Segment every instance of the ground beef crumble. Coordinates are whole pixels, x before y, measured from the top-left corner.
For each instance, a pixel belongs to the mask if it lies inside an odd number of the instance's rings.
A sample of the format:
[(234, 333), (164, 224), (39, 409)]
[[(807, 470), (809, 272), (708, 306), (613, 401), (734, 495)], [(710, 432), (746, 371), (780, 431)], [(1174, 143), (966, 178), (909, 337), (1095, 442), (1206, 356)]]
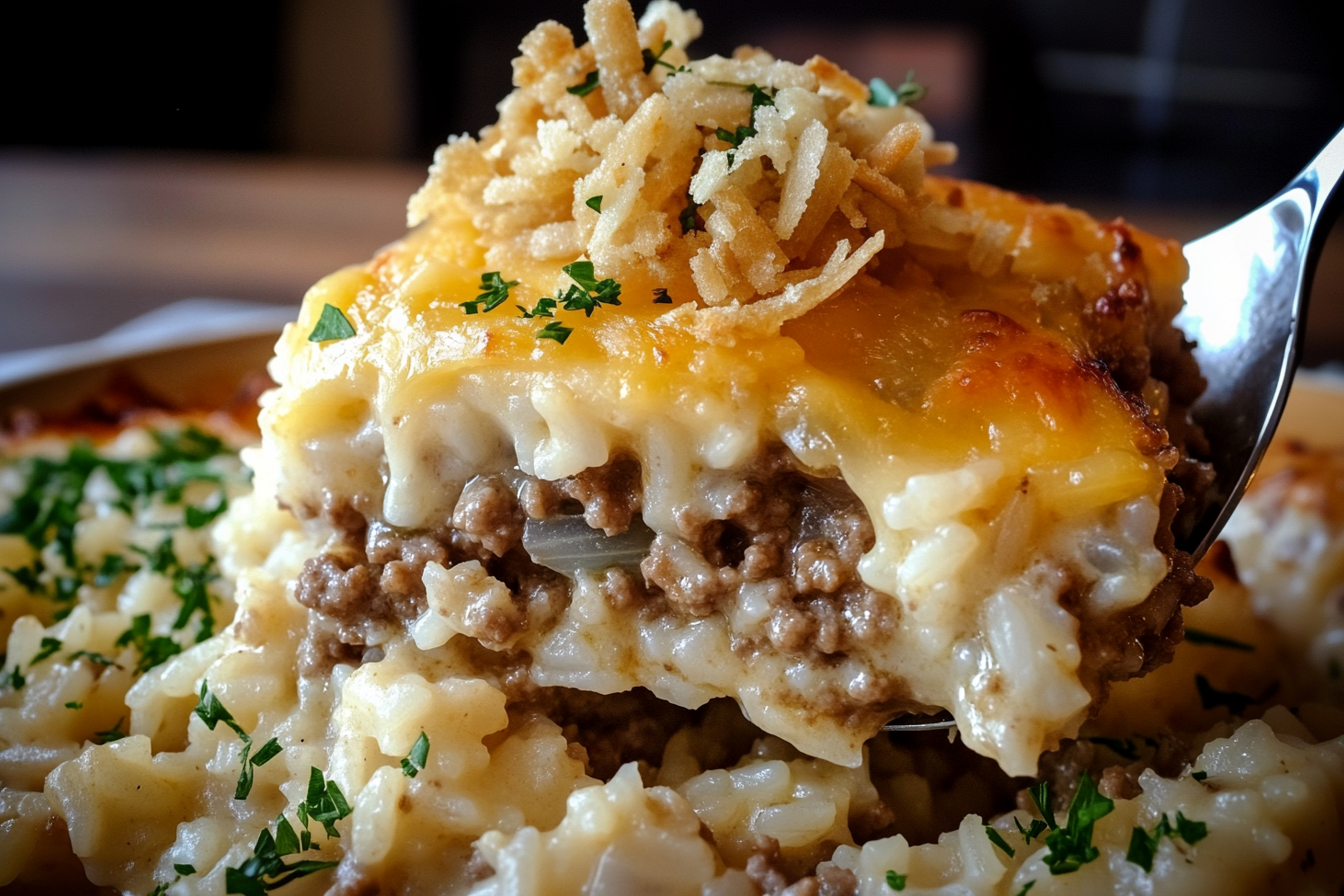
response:
[[(746, 657), (763, 650), (800, 656), (817, 663), (837, 662), (856, 649), (883, 641), (900, 623), (900, 603), (864, 584), (857, 565), (876, 540), (873, 525), (862, 503), (841, 479), (810, 475), (782, 445), (773, 445), (726, 479), (711, 504), (679, 510), (676, 531), (657, 533), (638, 570), (614, 568), (602, 572), (598, 587), (610, 606), (623, 612), (702, 618), (718, 613), (732, 614), (747, 597), (766, 611), (757, 630), (735, 633), (734, 650)], [(589, 526), (614, 536), (628, 530), (642, 511), (641, 469), (635, 459), (619, 455), (608, 463), (551, 483), (515, 471), (476, 477), (465, 484), (450, 519), (430, 530), (398, 530), (348, 504), (324, 499), (320, 514), (333, 530), (326, 553), (307, 562), (295, 590), (298, 601), (336, 624), (315, 627), (306, 654), (316, 669), (357, 651), (379, 625), (410, 623), (427, 608), (422, 578), (426, 565), (478, 561), (514, 595), (515, 607), (477, 620), (480, 638), (492, 649), (504, 650), (522, 630), (544, 631), (569, 603), (571, 580), (532, 561), (521, 541), (528, 520), (580, 514)], [(1133, 677), (1167, 660), (1182, 631), (1179, 605), (1198, 602), (1209, 583), (1195, 574), (1189, 557), (1176, 549), (1169, 527), (1183, 498), (1179, 486), (1167, 485), (1156, 546), (1171, 558), (1171, 571), (1147, 600), (1125, 612), (1093, 616), (1082, 592), (1066, 594), (1062, 603), (1080, 620), (1081, 680), (1100, 703), (1111, 681)], [(825, 694), (810, 695), (820, 712), (842, 715), (891, 709), (900, 683), (875, 680), (870, 693), (830, 701)]]
[(748, 877), (763, 896), (855, 896), (858, 892), (858, 879), (850, 870), (827, 864), (817, 868), (814, 874), (791, 880), (780, 860), (780, 847), (778, 841), (771, 837), (758, 835), (754, 851), (747, 861), (745, 870)]
[[(879, 638), (898, 622), (898, 604), (861, 583), (856, 565), (875, 540), (872, 525), (856, 496), (839, 479), (817, 479), (800, 472), (788, 451), (777, 445), (755, 461), (721, 500), (721, 519), (682, 514), (678, 533), (658, 536), (639, 571), (612, 568), (602, 574), (601, 592), (613, 608), (702, 617), (724, 610), (743, 585), (751, 584), (771, 605), (765, 637), (772, 649), (824, 657)], [(437, 530), (402, 531), (328, 496), (319, 514), (333, 531), (326, 553), (307, 562), (295, 593), (299, 602), (337, 623), (315, 636), (326, 642), (335, 637), (350, 646), (365, 643), (364, 623), (414, 620), (426, 607), (422, 576), (427, 563), (453, 564), (476, 559), (516, 594), (520, 609), (488, 629), (493, 643), (504, 644), (514, 632), (554, 617), (568, 601), (569, 583), (564, 576), (533, 563), (520, 544), (526, 519), (580, 513), (590, 526), (612, 535), (626, 531), (642, 510), (641, 469), (634, 459), (619, 456), (609, 463), (552, 483), (516, 474), (479, 476), (466, 483), (448, 522)], [(342, 654), (329, 643), (309, 649), (316, 663)]]

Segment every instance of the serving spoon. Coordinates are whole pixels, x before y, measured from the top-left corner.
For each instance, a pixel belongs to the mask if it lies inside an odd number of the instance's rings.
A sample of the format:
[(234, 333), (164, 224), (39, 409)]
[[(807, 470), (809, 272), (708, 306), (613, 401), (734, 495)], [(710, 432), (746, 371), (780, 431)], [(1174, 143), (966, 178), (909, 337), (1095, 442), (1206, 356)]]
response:
[[(1187, 244), (1183, 249), (1190, 266), (1183, 292), (1185, 306), (1174, 322), (1195, 345), (1193, 354), (1209, 384), (1191, 411), (1208, 438), (1216, 478), (1209, 490), (1205, 512), (1184, 531), (1176, 533), (1176, 546), (1198, 560), (1215, 541), (1245, 491), (1280, 421), (1297, 364), (1311, 285), (1317, 262), (1339, 204), (1333, 200), (1344, 169), (1344, 132), (1342, 128), (1295, 178), (1268, 202), (1234, 222)], [(943, 713), (936, 716), (910, 716), (884, 726), (885, 731), (916, 731), (953, 728), (956, 722)]]

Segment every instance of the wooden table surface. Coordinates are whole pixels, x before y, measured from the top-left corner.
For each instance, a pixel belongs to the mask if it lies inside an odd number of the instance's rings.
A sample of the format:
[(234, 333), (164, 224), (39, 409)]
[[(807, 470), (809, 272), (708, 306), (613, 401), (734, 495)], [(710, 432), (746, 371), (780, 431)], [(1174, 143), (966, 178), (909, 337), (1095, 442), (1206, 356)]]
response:
[(207, 296), (296, 305), (315, 280), (344, 265), (361, 262), (405, 231), (405, 201), (424, 179), (426, 167), (266, 161), (253, 159), (157, 157), (68, 158), (0, 153), (0, 305), (5, 311), (0, 333), (0, 352), (91, 338), (136, 315), (180, 298)]
[[(279, 161), (258, 158), (59, 155), (0, 152), (0, 352), (88, 339), (139, 314), (181, 298), (207, 296), (297, 305), (307, 287), (329, 271), (364, 260), (405, 231), (405, 201), (423, 180), (427, 165), (367, 164)], [(1308, 363), (1344, 360), (1344, 228), (1337, 227), (1319, 270), (1312, 305), (1307, 347)], [(1082, 199), (1076, 203), (1098, 215), (1122, 214), (1145, 229), (1182, 239), (1196, 237), (1246, 210), (1233, 207), (1134, 206)]]

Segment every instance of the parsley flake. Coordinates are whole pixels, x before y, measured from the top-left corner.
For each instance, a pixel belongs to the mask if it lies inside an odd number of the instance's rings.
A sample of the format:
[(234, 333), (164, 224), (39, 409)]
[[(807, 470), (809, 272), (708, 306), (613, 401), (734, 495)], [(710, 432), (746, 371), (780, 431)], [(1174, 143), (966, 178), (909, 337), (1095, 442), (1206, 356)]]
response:
[(221, 515), (229, 506), (226, 494), (221, 490), (202, 507), (187, 506), (184, 518), (187, 527), (193, 529), (203, 528)]
[(40, 642), (40, 649), (34, 656), (29, 664), (30, 669), (38, 663), (52, 656), (62, 648), (62, 640), (52, 637), (43, 637)]
[(885, 875), (885, 881), (889, 888), (895, 891), (902, 891), (906, 888), (908, 874), (899, 874), (892, 870), (888, 870)]
[[(597, 280), (592, 261), (576, 261), (563, 267), (563, 271), (573, 282), (566, 290), (558, 291), (555, 297), (541, 298), (530, 311), (523, 306), (516, 306), (525, 318), (554, 318), (553, 312), (558, 308), (570, 311), (582, 310), (588, 318), (601, 305), (619, 306), (622, 286), (612, 278)], [(551, 339), (563, 345), (574, 329), (552, 319), (535, 334), (537, 339)]]
[(1186, 628), (1185, 633), (1185, 640), (1192, 644), (1203, 646), (1211, 646), (1252, 653), (1255, 649), (1254, 645), (1197, 629)]
[(150, 631), (151, 618), (149, 614), (141, 614), (133, 618), (131, 627), (122, 633), (114, 644), (118, 647), (130, 645), (135, 646), (140, 655), (135, 668), (135, 674), (142, 674), (181, 652), (181, 646), (169, 636), (151, 636)]
[(84, 650), (79, 650), (69, 654), (68, 659), (73, 661), (84, 658), (97, 665), (121, 668), (115, 660), (99, 652)]
[(752, 83), (745, 88), (751, 96), (751, 109), (749, 121), (750, 126), (754, 129), (756, 112), (760, 107), (767, 106), (775, 106), (773, 96), (757, 85)]
[(1192, 778), (1197, 781), (1202, 782), (1206, 780), (1208, 776), (1208, 771), (1194, 771), (1190, 774)]
[(562, 345), (564, 344), (573, 331), (573, 328), (564, 325), (558, 321), (550, 321), (536, 333), (536, 339), (548, 339), (553, 340)]
[(173, 867), (176, 873), (182, 876), (188, 876), (196, 874), (196, 869), (193, 865), (184, 863), (179, 864), (175, 863)]
[(678, 220), (684, 235), (702, 229), (699, 225), (697, 215), (699, 204), (695, 202), (688, 192), (686, 205), (680, 214)]
[(925, 87), (914, 80), (914, 69), (907, 71), (906, 79), (894, 89), (882, 78), (873, 78), (869, 83), (870, 93), (868, 104), (881, 107), (892, 107), (917, 102), (923, 99), (927, 92)]
[(253, 768), (264, 765), (280, 753), (283, 749), (278, 743), (278, 738), (272, 737), (254, 754), (250, 754), (254, 741), (236, 721), (218, 698), (208, 688), (208, 681), (203, 679), (196, 713), (212, 732), (221, 721), (236, 734), (244, 745), (240, 757), (241, 770), (234, 797), (237, 801), (246, 799), (252, 789), (254, 777)]
[(310, 342), (323, 342), (347, 339), (356, 335), (354, 327), (346, 316), (341, 310), (330, 304), (325, 304), (318, 321), (308, 338)]
[(602, 195), (595, 195), (585, 201), (585, 205), (600, 214), (603, 197)]
[(39, 577), (44, 569), (43, 563), (39, 560), (30, 565), (16, 568), (4, 567), (3, 570), (9, 575), (22, 587), (31, 594), (45, 597), (46, 589)]
[(1038, 808), (1047, 827), (1052, 830), (1058, 827), (1052, 808), (1048, 782), (1043, 781), (1031, 787), (1029, 792)]
[(1061, 827), (1056, 823), (1053, 812), (1049, 811), (1049, 789), (1045, 781), (1030, 790), (1050, 829), (1046, 837), (1047, 852), (1042, 860), (1053, 875), (1071, 873), (1098, 857), (1100, 851), (1091, 843), (1094, 823), (1114, 810), (1114, 801), (1099, 794), (1090, 776), (1084, 771), (1080, 776), (1070, 807), (1066, 824)]
[(303, 860), (286, 864), (278, 848), (276, 839), (268, 829), (263, 829), (253, 849), (253, 855), (238, 868), (226, 867), (225, 872), (226, 893), (242, 896), (264, 896), (267, 892), (281, 888), (292, 881), (338, 865), (338, 861)]
[(106, 554), (94, 578), (94, 586), (99, 587), (105, 587), (111, 584), (124, 572), (137, 569), (140, 567), (129, 566), (126, 557), (120, 554)]
[(76, 710), (83, 708), (83, 703), (80, 701), (69, 701), (64, 704), (65, 708)]
[(128, 734), (120, 730), (120, 727), (125, 720), (124, 716), (119, 718), (112, 728), (105, 731), (95, 732), (94, 736), (97, 744), (101, 745), (125, 738)]
[(744, 125), (731, 132), (723, 128), (716, 128), (715, 135), (720, 139), (727, 143), (732, 147), (727, 154), (727, 160), (729, 168), (733, 167), (736, 149), (740, 147), (741, 143), (748, 138), (756, 136), (757, 132), (755, 128), (749, 125)]
[(519, 310), (524, 318), (554, 318), (553, 312), (557, 306), (557, 299), (552, 297), (541, 297), (531, 311), (520, 305), (516, 306)]
[(494, 271), (481, 274), (479, 287), (482, 292), (473, 300), (460, 303), (468, 315), (475, 314), (481, 311), (488, 312), (493, 310), (509, 299), (509, 291), (512, 287), (517, 286), (519, 281), (505, 281), (499, 271)]
[(1015, 854), (1015, 850), (992, 825), (986, 824), (984, 826), (986, 835), (992, 844), (996, 846), (1006, 853), (1008, 857), (1012, 858)]
[(1182, 812), (1177, 811), (1175, 826), (1170, 821), (1165, 812), (1151, 834), (1140, 827), (1133, 828), (1130, 842), (1126, 856), (1127, 861), (1140, 866), (1147, 873), (1151, 873), (1158, 846), (1163, 836), (1172, 839), (1182, 839), (1189, 845), (1193, 845), (1207, 837), (1207, 824), (1185, 818)]
[(591, 316), (592, 311), (600, 304), (620, 305), (621, 285), (611, 278), (597, 280), (594, 271), (594, 267), (592, 261), (576, 261), (563, 267), (562, 269), (575, 283), (561, 296), (557, 296), (566, 310), (584, 310), (587, 316)]
[(567, 92), (573, 95), (583, 97), (589, 94), (599, 86), (599, 71), (593, 70), (586, 76), (584, 81), (577, 85), (567, 88)]
[(643, 66), (644, 74), (649, 75), (655, 66), (660, 66), (675, 72), (679, 69), (670, 63), (663, 61), (662, 57), (673, 44), (672, 40), (666, 39), (656, 53), (649, 48), (642, 48)]
[(1048, 825), (1043, 821), (1039, 819), (1032, 819), (1029, 827), (1023, 827), (1020, 821), (1014, 818), (1015, 823), (1025, 842), (1028, 844), (1043, 833), (1048, 830)]
[(334, 826), (337, 821), (346, 817), (351, 813), (351, 809), (336, 781), (328, 781), (324, 779), (322, 772), (311, 766), (309, 783), (305, 803), (300, 806), (300, 819), (306, 826), (308, 817), (322, 823), (328, 837), (340, 837)]
[(402, 759), (400, 764), (404, 775), (413, 779), (419, 772), (425, 768), (430, 744), (426, 733), (422, 730), (419, 736), (413, 745), (408, 756)]

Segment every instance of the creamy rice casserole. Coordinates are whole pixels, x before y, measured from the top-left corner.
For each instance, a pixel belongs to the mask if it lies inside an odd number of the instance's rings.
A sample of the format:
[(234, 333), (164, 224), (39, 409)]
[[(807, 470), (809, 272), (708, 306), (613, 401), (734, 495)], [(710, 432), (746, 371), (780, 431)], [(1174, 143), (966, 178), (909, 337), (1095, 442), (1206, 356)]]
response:
[[(637, 22), (625, 0), (590, 0), (585, 44), (551, 22), (525, 37), (498, 123), (440, 148), (400, 243), (315, 285), (277, 347), (256, 444), (224, 418), (136, 414), (83, 435), (48, 426), (9, 435), (0, 487), (0, 634), (8, 638), (0, 700), (0, 881), (33, 888), (98, 885), (129, 893), (770, 893), (1335, 892), (1344, 880), (1344, 716), (1341, 704), (1344, 460), (1330, 452), (1284, 451), (1198, 574), (1174, 541), (1212, 481), (1188, 408), (1204, 386), (1174, 319), (1186, 270), (1179, 246), (1124, 224), (925, 170), (956, 157), (910, 105), (918, 85), (862, 84), (819, 56), (799, 66), (754, 50), (690, 61), (698, 18), (661, 0)], [(878, 734), (897, 714), (950, 710), (958, 736)]]

